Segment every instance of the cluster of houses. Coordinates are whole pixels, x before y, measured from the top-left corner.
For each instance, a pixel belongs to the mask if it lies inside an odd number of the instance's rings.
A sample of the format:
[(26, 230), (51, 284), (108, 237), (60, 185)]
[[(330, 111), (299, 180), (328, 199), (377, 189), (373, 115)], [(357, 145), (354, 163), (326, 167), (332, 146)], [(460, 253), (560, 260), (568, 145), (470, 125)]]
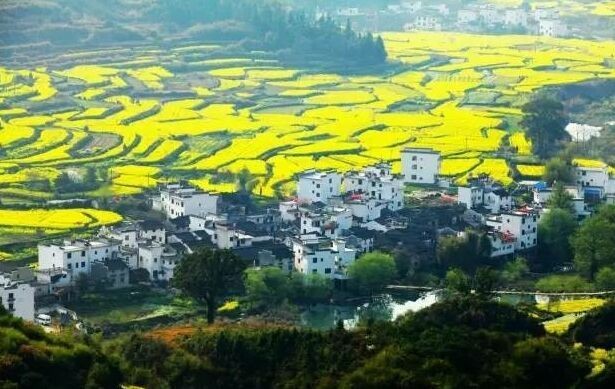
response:
[[(95, 237), (38, 244), (38, 266), (34, 269), (23, 267), (0, 275), (0, 303), (11, 313), (29, 320), (34, 320), (34, 300), (41, 303), (69, 298), (79, 284), (100, 285), (106, 288), (124, 288), (135, 282), (153, 282), (163, 285), (172, 281), (175, 269), (185, 256), (206, 248), (230, 249), (254, 267), (275, 266), (288, 273), (317, 274), (342, 284), (347, 278), (348, 267), (362, 254), (373, 250), (376, 234), (408, 228), (410, 222), (398, 212), (404, 208), (406, 184), (448, 187), (449, 182), (439, 177), (441, 156), (432, 149), (406, 148), (401, 151), (401, 173), (396, 175), (389, 163), (381, 163), (356, 171), (341, 173), (334, 171), (306, 171), (298, 176), (296, 196), (265, 209), (249, 210), (245, 204), (230, 203), (221, 195), (204, 192), (184, 184), (167, 184), (152, 200), (152, 207), (165, 215), (165, 220), (128, 222), (101, 229)], [(513, 193), (494, 183), (487, 177), (478, 177), (458, 189), (457, 202), (467, 208), (462, 219), (468, 224), (484, 230), (491, 239), (492, 257), (512, 256), (517, 252), (534, 248), (538, 242), (538, 224), (541, 216), (548, 212), (548, 202), (553, 190), (540, 182), (521, 181)], [(580, 220), (590, 215), (595, 205), (602, 202), (615, 203), (615, 181), (606, 167), (575, 167), (576, 184), (565, 188), (573, 198), (574, 208)], [(515, 203), (515, 195), (524, 190), (533, 192), (533, 203), (519, 205)]]
[(539, 8), (532, 9), (528, 6), (503, 8), (492, 4), (470, 4), (453, 12), (446, 4), (423, 6), (421, 1), (411, 3), (407, 6), (389, 6), (389, 10), (397, 12), (409, 12), (414, 19), (405, 26), (405, 30), (427, 30), (440, 31), (445, 26), (454, 26), (458, 30), (474, 32), (482, 32), (485, 28), (490, 29), (498, 28), (509, 29), (545, 36), (556, 37), (567, 36), (569, 32), (566, 23), (560, 18), (559, 11), (555, 8)]
[[(569, 35), (569, 29), (566, 23), (562, 19), (556, 7), (537, 7), (533, 8), (526, 4), (519, 6), (506, 6), (489, 3), (472, 3), (458, 7), (453, 7), (445, 3), (437, 3), (418, 1), (403, 1), (396, 4), (390, 4), (386, 8), (375, 11), (370, 11), (356, 7), (339, 8), (334, 11), (332, 16), (342, 19), (365, 18), (380, 20), (387, 18), (406, 21), (403, 27), (405, 31), (420, 30), (440, 31), (444, 29), (471, 32), (482, 32), (486, 30), (501, 29), (553, 37), (563, 37)], [(317, 19), (323, 16), (330, 16), (329, 13), (319, 8), (316, 12)]]
[(24, 267), (0, 276), (0, 301), (11, 313), (29, 320), (34, 318), (34, 300), (41, 303), (68, 299), (79, 284), (103, 286), (107, 288), (122, 288), (140, 280), (162, 284), (172, 281), (175, 268), (184, 257), (205, 247), (229, 249), (254, 266), (276, 266), (287, 272), (297, 271), (306, 274), (316, 274), (339, 281), (347, 278), (346, 269), (361, 254), (373, 250), (375, 233), (407, 227), (407, 220), (395, 213), (404, 207), (404, 182), (434, 184), (439, 166), (439, 155), (432, 150), (407, 149), (402, 152), (404, 174), (393, 174), (391, 164), (380, 164), (349, 173), (306, 171), (298, 177), (296, 198), (278, 203), (276, 207), (249, 212), (241, 205), (225, 204), (221, 195), (201, 191), (182, 184), (165, 185), (152, 200), (152, 208), (163, 213), (167, 220), (127, 222), (111, 227), (103, 227), (95, 237), (38, 244), (38, 266), (34, 269)]
[[(547, 186), (545, 182), (529, 181), (521, 181), (516, 190), (531, 190), (533, 202), (517, 206), (511, 192), (487, 179), (478, 178), (471, 181), (470, 185), (458, 188), (458, 203), (464, 205), (468, 210), (465, 216), (468, 223), (477, 226), (485, 226), (491, 239), (492, 247), (491, 257), (511, 255), (518, 251), (526, 250), (535, 247), (538, 241), (537, 229), (541, 216), (549, 212), (548, 203), (555, 188)], [(591, 215), (597, 204), (615, 204), (615, 177), (610, 176), (608, 166), (596, 167), (575, 166), (574, 171), (575, 184), (563, 187), (571, 197), (574, 211), (579, 221)]]

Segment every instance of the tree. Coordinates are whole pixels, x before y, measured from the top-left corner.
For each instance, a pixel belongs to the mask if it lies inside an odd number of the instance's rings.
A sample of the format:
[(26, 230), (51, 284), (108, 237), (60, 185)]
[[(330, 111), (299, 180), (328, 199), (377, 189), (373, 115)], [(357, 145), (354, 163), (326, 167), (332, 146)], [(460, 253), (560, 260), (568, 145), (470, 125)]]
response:
[(552, 185), (557, 182), (558, 183), (568, 183), (573, 182), (573, 176), (571, 167), (569, 163), (565, 160), (561, 158), (555, 157), (547, 161), (545, 165), (545, 171), (543, 175), (543, 179), (550, 185)]
[(245, 273), (245, 286), (248, 299), (253, 303), (259, 305), (274, 306), (279, 304), (288, 298), (290, 292), (289, 277), (280, 269), (276, 267), (268, 267), (260, 269), (248, 269)]
[(504, 267), (504, 269), (501, 274), (502, 280), (506, 282), (511, 283), (518, 281), (524, 277), (529, 273), (529, 269), (526, 258), (519, 257), (513, 261), (507, 262)]
[[(583, 377), (591, 371), (590, 363), (581, 357), (579, 352), (569, 350), (556, 338), (530, 338), (514, 345), (513, 360), (519, 375), (518, 387), (548, 388), (555, 387), (576, 387)], [(558, 383), (554, 386), (554, 377)]]
[(454, 295), (456, 294), (461, 295), (466, 295), (470, 294), (471, 290), (471, 280), (463, 270), (456, 268), (447, 271), (445, 277), (445, 285), (448, 292)]
[(543, 292), (586, 292), (592, 290), (592, 285), (590, 284), (581, 277), (577, 275), (550, 275), (539, 279), (536, 283), (536, 290)]
[(541, 265), (545, 267), (545, 270), (550, 271), (555, 267), (571, 262), (573, 257), (570, 240), (577, 228), (577, 223), (575, 219), (569, 211), (558, 208), (554, 208), (543, 216), (538, 226), (538, 236), (540, 237), (538, 249)]
[(557, 149), (559, 144), (570, 139), (569, 134), (564, 130), (569, 121), (564, 113), (563, 104), (551, 97), (544, 95), (540, 95), (524, 105), (522, 109), (524, 116), (520, 124), (526, 128), (526, 133), (532, 142), (533, 152), (543, 158), (550, 156)]
[(348, 274), (353, 281), (352, 282), (360, 289), (368, 291), (373, 294), (376, 291), (382, 288), (391, 282), (395, 278), (396, 272), (395, 261), (391, 255), (381, 252), (372, 252), (362, 256), (349, 266), (348, 270)]
[(490, 297), (492, 294), (499, 280), (498, 273), (494, 270), (487, 267), (482, 267), (477, 270), (473, 280), (473, 287), (476, 295), (480, 297)]
[(611, 267), (602, 267), (597, 273), (595, 280), (596, 285), (599, 290), (615, 290), (615, 268)]
[(572, 239), (572, 245), (574, 249), (574, 263), (577, 270), (581, 272), (592, 282), (596, 274), (600, 268), (615, 265), (615, 206), (607, 206), (600, 209), (598, 213), (584, 222), (581, 227)]
[(466, 231), (465, 235), (461, 238), (455, 237), (449, 237), (441, 239), (438, 243), (436, 256), (443, 269), (455, 268), (459, 268), (469, 273), (473, 273), (478, 267), (485, 263), (490, 256), (491, 252), (491, 242), (486, 234), (472, 231)]
[(240, 283), (242, 274), (245, 268), (245, 263), (230, 250), (217, 250), (205, 249), (205, 250), (192, 254), (183, 259), (175, 270), (173, 282), (179, 288), (188, 295), (200, 301), (204, 301), (207, 306), (207, 320), (209, 324), (214, 322), (219, 298), (230, 288)]
[(290, 299), (296, 302), (312, 304), (327, 301), (330, 297), (333, 289), (333, 285), (331, 280), (319, 274), (310, 274), (306, 275), (299, 273), (295, 273), (290, 279)]
[(237, 188), (239, 192), (246, 193), (250, 193), (256, 184), (253, 174), (246, 168), (242, 168), (237, 175)]
[(570, 212), (571, 214), (575, 213), (573, 198), (571, 194), (567, 192), (563, 184), (558, 182), (555, 186), (552, 193), (548, 200), (547, 204), (549, 208), (554, 209), (559, 209)]
[(572, 324), (568, 330), (567, 335), (571, 338), (573, 342), (577, 342), (581, 343), (585, 346), (589, 346), (599, 348), (611, 349), (615, 347), (615, 301), (608, 301), (599, 308), (589, 311), (579, 320)]

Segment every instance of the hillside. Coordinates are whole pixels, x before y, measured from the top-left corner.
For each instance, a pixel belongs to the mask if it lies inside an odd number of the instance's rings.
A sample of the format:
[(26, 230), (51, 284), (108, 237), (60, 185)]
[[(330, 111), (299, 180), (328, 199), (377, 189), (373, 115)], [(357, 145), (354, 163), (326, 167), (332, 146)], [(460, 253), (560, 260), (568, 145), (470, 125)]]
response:
[(383, 62), (386, 57), (382, 42), (374, 39), (369, 35), (361, 36), (349, 30), (343, 31), (331, 21), (317, 21), (308, 19), (301, 13), (291, 11), (274, 2), (253, 2), (249, 0), (232, 1), (226, 0), (118, 0), (106, 1), (96, 0), (84, 2), (72, 0), (32, 0), (22, 1), (8, 0), (0, 4), (0, 53), (19, 57), (47, 55), (71, 48), (86, 47), (90, 50), (110, 46), (116, 47), (128, 44), (168, 44), (180, 40), (210, 40), (240, 43), (246, 50), (286, 50), (293, 54), (288, 57), (326, 56), (327, 60), (360, 61), (365, 64)]
[(151, 388), (220, 388), (319, 387), (323, 388), (384, 387), (388, 388), (415, 387), (427, 388), (450, 387), (534, 387), (547, 388), (590, 387), (597, 383), (609, 383), (610, 368), (602, 375), (599, 368), (589, 377), (591, 366), (589, 350), (573, 346), (561, 338), (546, 336), (539, 322), (510, 306), (470, 297), (442, 302), (392, 323), (383, 322), (348, 331), (340, 327), (327, 332), (321, 332), (276, 326), (230, 325), (199, 329), (193, 332), (179, 331), (176, 337), (159, 337), (157, 333), (134, 333), (104, 342), (103, 349), (108, 358), (118, 361), (119, 371), (98, 353), (96, 341), (85, 344), (45, 335), (19, 321), (0, 316), (0, 360), (0, 385), (18, 384), (22, 387), (34, 387), (44, 373), (47, 387), (58, 387), (57, 381), (64, 376), (63, 387), (117, 387), (117, 382)]
[(5, 388), (82, 388), (86, 387), (113, 388), (119, 386), (121, 374), (118, 368), (93, 345), (85, 341), (80, 341), (69, 335), (59, 337), (45, 334), (40, 327), (9, 316), (0, 305), (0, 387)]

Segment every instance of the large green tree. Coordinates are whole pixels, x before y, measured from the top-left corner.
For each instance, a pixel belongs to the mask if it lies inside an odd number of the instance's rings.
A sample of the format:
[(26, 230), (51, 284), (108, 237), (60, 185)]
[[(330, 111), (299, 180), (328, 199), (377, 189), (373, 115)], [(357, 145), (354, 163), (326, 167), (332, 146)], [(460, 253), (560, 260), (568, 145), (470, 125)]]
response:
[(563, 265), (572, 261), (573, 255), (570, 240), (577, 228), (577, 221), (570, 211), (558, 208), (553, 208), (541, 218), (538, 228), (539, 244), (538, 249), (540, 261), (539, 264), (547, 271), (552, 271), (554, 267)]
[(563, 184), (557, 183), (554, 187), (550, 197), (549, 198), (547, 204), (549, 208), (554, 209), (559, 209), (570, 212), (572, 215), (575, 212), (574, 207), (573, 198), (571, 194), (567, 192)]
[(596, 274), (602, 267), (615, 265), (615, 206), (605, 206), (595, 215), (586, 220), (572, 239), (572, 245), (574, 249), (574, 259), (575, 267), (592, 281), (593, 281)]
[(352, 280), (352, 282), (358, 289), (372, 293), (381, 289), (392, 281), (395, 277), (397, 272), (394, 259), (391, 255), (381, 252), (371, 252), (363, 255), (350, 265), (348, 269), (348, 274)]
[(175, 270), (173, 283), (186, 294), (206, 304), (207, 308), (207, 320), (210, 324), (214, 322), (219, 298), (231, 288), (241, 283), (243, 272), (246, 266), (244, 262), (230, 250), (217, 250), (206, 249), (188, 256), (182, 260)]
[(526, 128), (526, 132), (532, 143), (533, 152), (543, 158), (551, 156), (563, 142), (569, 140), (570, 136), (565, 130), (568, 120), (564, 112), (563, 104), (557, 100), (547, 95), (539, 95), (524, 105), (522, 109), (524, 116), (520, 124)]
[(549, 185), (553, 185), (555, 183), (569, 183), (573, 182), (572, 168), (569, 162), (563, 158), (557, 157), (549, 159), (545, 165), (545, 170), (543, 178)]
[(275, 306), (281, 303), (288, 298), (290, 289), (289, 284), (289, 276), (280, 269), (276, 267), (267, 267), (260, 269), (254, 268), (246, 270), (245, 275), (245, 286), (248, 299), (255, 305)]
[(444, 270), (451, 268), (459, 268), (469, 273), (473, 273), (479, 267), (485, 264), (491, 253), (491, 243), (489, 237), (482, 233), (471, 231), (467, 231), (463, 237), (449, 237), (441, 239), (438, 243), (437, 250), (437, 259), (439, 263)]

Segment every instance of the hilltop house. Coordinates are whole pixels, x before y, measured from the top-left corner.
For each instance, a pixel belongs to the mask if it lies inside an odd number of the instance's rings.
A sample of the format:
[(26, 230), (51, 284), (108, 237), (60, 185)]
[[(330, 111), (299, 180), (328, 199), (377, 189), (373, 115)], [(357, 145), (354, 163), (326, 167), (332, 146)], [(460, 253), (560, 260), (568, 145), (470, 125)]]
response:
[(307, 236), (293, 239), (294, 266), (295, 270), (303, 274), (319, 274), (331, 279), (343, 279), (347, 278), (346, 270), (349, 265), (354, 262), (357, 254), (356, 250), (346, 247), (346, 242), (342, 239), (332, 239), (320, 237), (311, 237)]
[(0, 305), (2, 305), (6, 311), (15, 316), (30, 321), (34, 321), (35, 315), (35, 287), (28, 282), (12, 279), (11, 274), (0, 274)]
[(178, 184), (169, 184), (161, 189), (159, 197), (152, 199), (152, 208), (161, 211), (167, 215), (170, 219), (183, 216), (191, 215), (204, 217), (208, 214), (217, 214), (219, 209), (220, 201), (220, 195), (200, 191), (195, 188)]
[(401, 152), (402, 170), (405, 183), (422, 184), (436, 184), (438, 180), (438, 175), (440, 168), (440, 153), (431, 149), (423, 148), (406, 148)]
[(340, 196), (342, 178), (341, 174), (332, 171), (326, 172), (320, 172), (313, 170), (309, 170), (299, 176), (297, 191), (297, 198), (299, 202), (305, 202), (309, 203), (318, 202), (326, 203), (333, 197)]

